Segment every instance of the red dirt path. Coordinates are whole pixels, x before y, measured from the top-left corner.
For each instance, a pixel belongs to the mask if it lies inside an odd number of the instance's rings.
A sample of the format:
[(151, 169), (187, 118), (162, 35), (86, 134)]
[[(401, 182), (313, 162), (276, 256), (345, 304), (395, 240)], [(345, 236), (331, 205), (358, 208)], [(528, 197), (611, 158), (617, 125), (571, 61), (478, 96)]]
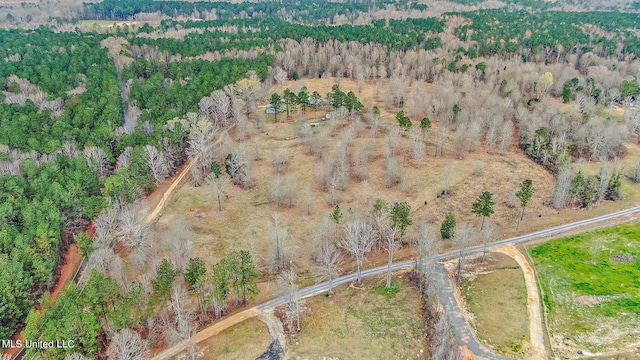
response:
[[(54, 301), (60, 293), (73, 278), (82, 262), (82, 256), (78, 248), (77, 244), (73, 243), (69, 247), (65, 253), (65, 261), (59, 270), (59, 278), (51, 293), (51, 300)], [(8, 359), (13, 359), (22, 350), (19, 348), (9, 348), (3, 354), (3, 356), (8, 355)], [(11, 338), (15, 341), (18, 340), (24, 340), (22, 333), (22, 329)], [(88, 233), (92, 236), (93, 234), (89, 229)]]

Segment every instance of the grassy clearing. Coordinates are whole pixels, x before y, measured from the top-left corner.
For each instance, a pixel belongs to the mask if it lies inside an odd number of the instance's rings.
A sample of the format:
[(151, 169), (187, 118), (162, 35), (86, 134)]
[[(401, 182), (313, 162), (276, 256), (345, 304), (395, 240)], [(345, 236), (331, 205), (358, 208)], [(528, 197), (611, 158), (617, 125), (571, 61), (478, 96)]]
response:
[(426, 354), (425, 336), (421, 323), (422, 316), (419, 295), (404, 277), (394, 279), (393, 285), (398, 291), (380, 291), (384, 286), (384, 279), (379, 277), (365, 281), (364, 290), (346, 286), (336, 289), (334, 295), (327, 297), (323, 295), (307, 300), (307, 311), (302, 319), (302, 332), (289, 344), (291, 359), (324, 359), (328, 358), (353, 359), (423, 359)]
[(220, 334), (198, 344), (199, 357), (210, 359), (254, 359), (261, 355), (269, 346), (271, 339), (266, 325), (257, 319), (253, 318), (244, 321), (228, 329)]
[(527, 307), (527, 292), (522, 272), (516, 262), (503, 255), (497, 254), (492, 254), (493, 259), (488, 266), (483, 268), (481, 273), (464, 281), (460, 287), (467, 309), (472, 315), (472, 324), (480, 341), (501, 353), (511, 358), (523, 358), (529, 345), (529, 327)]
[(544, 292), (544, 304), (548, 312), (552, 342), (561, 352), (565, 349), (586, 349), (592, 352), (599, 352), (620, 349), (626, 345), (637, 343), (640, 336), (640, 261), (640, 224), (620, 226), (550, 242), (531, 249), (531, 253), (536, 265)]

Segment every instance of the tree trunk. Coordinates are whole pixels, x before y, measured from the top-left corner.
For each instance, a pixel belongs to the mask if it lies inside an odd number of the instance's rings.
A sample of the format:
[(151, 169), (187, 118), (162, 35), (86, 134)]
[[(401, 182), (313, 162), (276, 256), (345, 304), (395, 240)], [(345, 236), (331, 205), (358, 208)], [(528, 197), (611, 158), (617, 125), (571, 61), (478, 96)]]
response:
[(333, 294), (332, 285), (333, 278), (332, 277), (332, 272), (330, 268), (329, 271), (329, 293), (332, 294)]
[(393, 243), (389, 243), (388, 256), (389, 254), (388, 261), (387, 277), (386, 284), (386, 288), (389, 289), (391, 288), (391, 267), (393, 260), (394, 245)]
[[(483, 246), (483, 250), (482, 263), (485, 263), (485, 259), (487, 250), (487, 243), (488, 242), (484, 241)], [(517, 232), (517, 229), (516, 230)]]
[(218, 209), (220, 213), (222, 211), (221, 206), (221, 196), (222, 195), (218, 194)]

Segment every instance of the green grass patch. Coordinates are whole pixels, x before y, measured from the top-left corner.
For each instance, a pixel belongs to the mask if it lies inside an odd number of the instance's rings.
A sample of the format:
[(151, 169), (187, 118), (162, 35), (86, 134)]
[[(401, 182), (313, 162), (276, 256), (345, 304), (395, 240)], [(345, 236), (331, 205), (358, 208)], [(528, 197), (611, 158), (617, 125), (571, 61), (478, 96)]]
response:
[(549, 315), (549, 320), (552, 333), (561, 335), (565, 342), (570, 345), (584, 346), (591, 351), (599, 351), (618, 348), (628, 343), (633, 336), (640, 337), (640, 330), (637, 325), (640, 320), (640, 223), (635, 225), (614, 227), (595, 232), (578, 235), (546, 243), (529, 250), (535, 262), (544, 293), (543, 301)]
[(388, 296), (393, 296), (399, 293), (400, 289), (396, 287), (385, 288), (387, 287), (383, 285), (379, 285), (372, 288), (373, 292), (379, 295)]
[(479, 340), (495, 349), (501, 353), (511, 358), (523, 358), (529, 342), (529, 327), (527, 307), (527, 294), (524, 276), (519, 268), (505, 268), (478, 275), (473, 280), (465, 280), (460, 286), (461, 292), (465, 300), (467, 310), (473, 314), (474, 321), (472, 323), (477, 333)]

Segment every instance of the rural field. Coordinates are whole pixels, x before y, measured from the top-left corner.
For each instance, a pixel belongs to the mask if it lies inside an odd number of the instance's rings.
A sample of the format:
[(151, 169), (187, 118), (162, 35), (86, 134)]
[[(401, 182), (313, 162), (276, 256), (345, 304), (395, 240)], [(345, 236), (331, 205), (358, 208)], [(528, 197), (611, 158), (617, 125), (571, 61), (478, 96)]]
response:
[[(600, 228), (638, 220), (627, 214), (640, 209), (640, 2), (629, 0), (353, 0), (169, 1), (147, 0), (0, 0), (0, 339), (74, 340), (75, 348), (0, 348), (3, 359), (19, 352), (24, 358), (121, 360), (187, 358), (241, 359), (268, 356), (293, 359), (356, 358), (458, 360), (472, 354), (490, 358), (492, 354), (520, 359), (585, 355), (616, 356), (615, 350), (638, 347), (640, 311), (640, 225)], [(528, 244), (534, 265), (513, 244), (492, 248), (487, 263), (468, 253), (473, 248), (614, 212), (616, 218), (563, 233), (564, 240)], [(446, 252), (447, 272), (434, 271), (435, 287), (420, 281), (416, 290), (403, 274), (378, 275), (395, 265), (424, 264)], [(329, 289), (331, 279), (355, 280), (329, 294), (300, 299)]]
[(580, 350), (585, 354), (616, 351), (633, 350), (639, 345), (640, 331), (638, 324), (640, 320), (640, 245), (637, 240), (640, 236), (640, 224), (615, 227), (552, 241), (529, 249), (542, 285), (544, 305), (546, 309), (551, 342), (555, 353), (559, 355), (571, 356)]
[[(246, 358), (256, 358), (262, 354), (268, 347), (271, 341), (271, 337), (265, 324), (256, 318), (252, 318), (235, 325), (221, 333), (198, 344), (197, 349), (197, 356), (202, 358), (228, 360)], [(182, 357), (178, 356), (176, 360), (189, 358), (183, 354)]]
[(527, 292), (522, 271), (516, 262), (506, 255), (499, 253), (488, 253), (486, 263), (481, 263), (481, 258), (476, 258), (474, 262), (467, 265), (465, 279), (459, 285), (469, 320), (480, 341), (502, 355), (517, 359), (524, 359), (529, 345), (529, 320), (527, 310)]
[(305, 308), (301, 320), (302, 331), (288, 338), (290, 359), (325, 359), (329, 358), (350, 359), (426, 359), (428, 348), (424, 333), (420, 297), (418, 292), (406, 278), (406, 273), (393, 278), (393, 291), (387, 291), (384, 287), (384, 278), (375, 277), (365, 280), (362, 287), (342, 286), (335, 289), (331, 296), (320, 295), (306, 300)]
[[(362, 91), (362, 102), (381, 107), (380, 131), (375, 136), (362, 124), (352, 122), (341, 125), (332, 137), (328, 122), (314, 129), (313, 139), (322, 145), (322, 152), (309, 155), (299, 134), (302, 123), (319, 119), (326, 113), (308, 111), (304, 114), (297, 110), (289, 121), (280, 113), (277, 124), (271, 115), (262, 131), (254, 141), (238, 143), (233, 130), (222, 141), (217, 156), (222, 157), (235, 146), (242, 146), (251, 160), (251, 173), (254, 180), (252, 189), (229, 188), (219, 212), (214, 189), (207, 185), (196, 187), (189, 183), (179, 188), (159, 221), (160, 228), (165, 228), (179, 219), (187, 223), (195, 233), (194, 240), (199, 256), (209, 259), (216, 259), (224, 256), (238, 246), (246, 246), (254, 248), (259, 265), (265, 265), (272, 243), (272, 236), (267, 227), (274, 213), (280, 213), (282, 226), (288, 230), (287, 246), (303, 276), (314, 269), (311, 255), (318, 245), (318, 238), (323, 230), (323, 219), (329, 215), (337, 204), (347, 214), (351, 212), (369, 213), (374, 200), (379, 198), (391, 203), (395, 201), (407, 201), (412, 207), (412, 218), (438, 227), (447, 211), (455, 212), (460, 222), (468, 221), (479, 226), (481, 220), (472, 213), (470, 205), (481, 192), (488, 189), (495, 193), (496, 211), (490, 220), (504, 227), (503, 233), (508, 236), (519, 218), (520, 210), (513, 195), (520, 182), (527, 178), (535, 179), (536, 194), (527, 210), (527, 220), (520, 225), (520, 232), (550, 223), (560, 223), (564, 219), (556, 217), (558, 211), (544, 204), (553, 186), (553, 176), (514, 147), (508, 153), (488, 152), (483, 150), (467, 153), (461, 158), (456, 157), (451, 143), (447, 143), (444, 156), (434, 156), (433, 139), (427, 147), (424, 162), (421, 166), (412, 166), (409, 147), (412, 142), (407, 133), (401, 132), (398, 136), (395, 157), (405, 180), (389, 185), (386, 180), (385, 139), (381, 132), (391, 132), (399, 126), (392, 114), (384, 110), (380, 100), (376, 100), (374, 91), (375, 83), (369, 83)], [(349, 154), (365, 152), (368, 159), (363, 177), (350, 179), (345, 187), (333, 201), (329, 192), (319, 184), (323, 160), (336, 158), (336, 148), (346, 143)], [(286, 84), (295, 91), (305, 85), (310, 91), (329, 91), (337, 79), (306, 79)], [(279, 181), (289, 181), (293, 190), (293, 206), (289, 207), (288, 202), (278, 205), (274, 200), (274, 184)], [(272, 161), (275, 156), (286, 158), (286, 164), (280, 173), (276, 172)], [(342, 78), (339, 82), (344, 91), (357, 90), (356, 82)], [(449, 173), (450, 196), (439, 197), (445, 182), (445, 173)], [(418, 225), (410, 228), (408, 238), (417, 236)], [(445, 241), (444, 248), (454, 248), (453, 242)]]

